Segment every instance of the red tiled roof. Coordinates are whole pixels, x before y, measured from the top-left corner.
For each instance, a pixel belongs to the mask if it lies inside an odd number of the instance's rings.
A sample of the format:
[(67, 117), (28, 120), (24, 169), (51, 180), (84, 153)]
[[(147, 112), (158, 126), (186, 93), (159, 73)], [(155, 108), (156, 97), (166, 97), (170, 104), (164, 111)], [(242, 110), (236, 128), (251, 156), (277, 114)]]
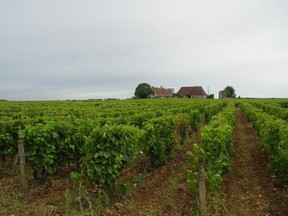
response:
[(162, 88), (152, 87), (152, 90), (154, 94), (154, 96), (165, 97), (170, 95), (170, 94), (169, 90), (168, 90), (164, 88)]
[(190, 95), (199, 96), (207, 96), (206, 92), (204, 90), (201, 86), (194, 86), (192, 87), (181, 87), (179, 91), (177, 92), (180, 94), (184, 96), (192, 96)]

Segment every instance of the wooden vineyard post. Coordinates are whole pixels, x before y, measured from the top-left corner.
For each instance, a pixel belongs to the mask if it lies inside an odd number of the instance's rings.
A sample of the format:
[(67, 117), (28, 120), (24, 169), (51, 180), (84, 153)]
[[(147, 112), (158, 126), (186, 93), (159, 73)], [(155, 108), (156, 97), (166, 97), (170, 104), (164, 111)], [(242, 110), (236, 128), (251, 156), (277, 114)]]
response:
[(25, 157), (24, 144), (23, 140), (18, 140), (17, 144), (18, 144), (19, 163), (20, 172), (21, 180), (22, 187), (24, 191), (27, 191), (28, 189), (28, 183), (27, 181), (25, 168), (26, 164)]
[(200, 157), (199, 160), (199, 192), (200, 210), (200, 214), (201, 216), (205, 216), (206, 214), (206, 193), (205, 176), (205, 162), (203, 157)]

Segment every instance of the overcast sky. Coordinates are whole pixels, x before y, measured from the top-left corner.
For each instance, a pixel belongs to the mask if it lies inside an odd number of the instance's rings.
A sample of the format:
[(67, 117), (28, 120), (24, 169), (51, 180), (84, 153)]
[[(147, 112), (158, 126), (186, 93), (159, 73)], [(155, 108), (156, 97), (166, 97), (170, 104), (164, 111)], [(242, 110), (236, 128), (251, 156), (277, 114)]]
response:
[(82, 99), (95, 98), (127, 98), (133, 96), (136, 86), (143, 81), (153, 86), (173, 87), (177, 93), (181, 86), (201, 86), (218, 97), (218, 91), (230, 85), (235, 88), (237, 96), (246, 97), (288, 97), (288, 0), (140, 0), (0, 0), (0, 98), (12, 100)]

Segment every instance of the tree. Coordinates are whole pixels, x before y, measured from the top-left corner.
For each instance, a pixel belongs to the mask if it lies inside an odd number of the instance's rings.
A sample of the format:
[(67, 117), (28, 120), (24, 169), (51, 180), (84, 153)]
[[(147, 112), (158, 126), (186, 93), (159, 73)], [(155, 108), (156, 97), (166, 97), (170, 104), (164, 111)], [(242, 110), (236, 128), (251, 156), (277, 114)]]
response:
[(136, 87), (135, 92), (134, 94), (136, 98), (149, 98), (153, 92), (152, 93), (152, 88), (149, 84), (145, 83), (141, 83)]
[(232, 86), (227, 86), (224, 90), (226, 93), (226, 97), (231, 98), (235, 98), (236, 97), (235, 90)]
[(214, 99), (214, 94), (211, 94), (207, 96), (207, 99)]

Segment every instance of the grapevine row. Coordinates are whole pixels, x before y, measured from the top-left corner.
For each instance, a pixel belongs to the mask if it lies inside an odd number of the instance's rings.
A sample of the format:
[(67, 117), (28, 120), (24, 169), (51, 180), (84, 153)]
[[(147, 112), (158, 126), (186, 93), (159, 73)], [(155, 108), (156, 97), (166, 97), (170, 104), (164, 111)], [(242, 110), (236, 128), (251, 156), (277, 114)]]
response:
[(194, 166), (194, 170), (188, 170), (188, 182), (192, 190), (193, 191), (197, 191), (198, 187), (199, 173), (198, 169), (200, 160), (204, 160), (206, 172), (206, 182), (207, 186), (211, 191), (216, 192), (218, 187), (222, 181), (225, 174), (230, 170), (231, 164), (229, 157), (233, 151), (232, 144), (232, 140), (233, 130), (235, 123), (235, 107), (234, 103), (229, 103), (229, 104), (224, 111), (217, 115), (213, 116), (211, 122), (207, 125), (201, 129), (200, 133), (201, 137), (201, 145), (194, 144), (194, 151), (187, 153), (190, 159), (190, 161)]
[(265, 112), (270, 115), (274, 115), (286, 121), (288, 121), (288, 110), (279, 106), (275, 105), (268, 104), (256, 102), (252, 102), (254, 103), (250, 103), (254, 106), (261, 109)]
[[(0, 122), (1, 126), (0, 151), (3, 155), (13, 155), (17, 152), (16, 143), (18, 139), (22, 139), (25, 144), (26, 160), (33, 170), (35, 179), (42, 180), (49, 174), (63, 168), (68, 164), (79, 165), (81, 174), (75, 174), (74, 177), (84, 176), (89, 182), (98, 184), (109, 189), (113, 186), (115, 179), (121, 175), (126, 164), (132, 162), (140, 151), (144, 152), (150, 159), (153, 166), (157, 166), (166, 162), (171, 156), (177, 137), (181, 143), (191, 130), (197, 130), (203, 115), (206, 122), (215, 113), (219, 112), (227, 102), (203, 102), (193, 103), (186, 101), (178, 103), (178, 101), (164, 101), (165, 106), (161, 103), (151, 108), (151, 99), (147, 110), (143, 111), (144, 106), (125, 106), (120, 102), (114, 113), (112, 106), (119, 103), (114, 102), (105, 104), (111, 112), (100, 112), (99, 108), (102, 104), (95, 103), (96, 111), (90, 105), (83, 103), (79, 106), (59, 106), (55, 101), (56, 108), (52, 109), (49, 104), (38, 103), (33, 110), (30, 103), (25, 107), (25, 103), (20, 105), (26, 108), (22, 111), (15, 106), (15, 113), (11, 113), (6, 109), (8, 115), (1, 117)], [(83, 114), (80, 108), (84, 109)]]
[(286, 184), (288, 184), (288, 126), (287, 121), (276, 117), (277, 116), (270, 115), (248, 103), (241, 103), (241, 107), (244, 112), (248, 118), (248, 120), (252, 122), (255, 129), (260, 140), (263, 150), (269, 155), (270, 167), (273, 172)]

